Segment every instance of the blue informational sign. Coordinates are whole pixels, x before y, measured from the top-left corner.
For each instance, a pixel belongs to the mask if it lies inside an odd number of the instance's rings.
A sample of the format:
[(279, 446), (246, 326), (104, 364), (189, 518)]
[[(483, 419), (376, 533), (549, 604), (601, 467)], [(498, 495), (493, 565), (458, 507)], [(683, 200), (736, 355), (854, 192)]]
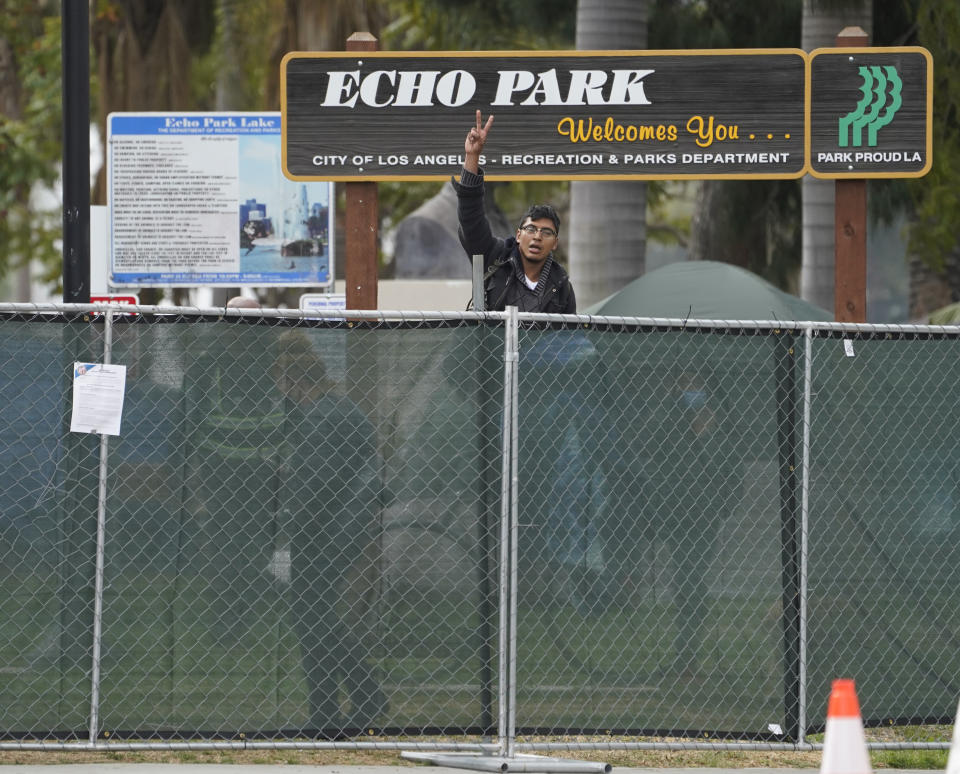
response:
[(108, 185), (110, 286), (118, 287), (185, 286), (331, 286), (333, 279), (334, 203), (332, 182), (294, 182), (283, 176), (281, 158), (281, 113), (185, 113), (112, 113), (108, 118)]

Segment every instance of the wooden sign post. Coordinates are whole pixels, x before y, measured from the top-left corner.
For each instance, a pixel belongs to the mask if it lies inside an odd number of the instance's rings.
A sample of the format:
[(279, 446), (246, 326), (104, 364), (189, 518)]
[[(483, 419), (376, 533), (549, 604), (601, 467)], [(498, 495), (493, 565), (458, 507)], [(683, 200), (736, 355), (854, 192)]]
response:
[(840, 322), (866, 322), (866, 260), (867, 204), (866, 181), (870, 178), (916, 177), (926, 174), (932, 164), (932, 58), (927, 50), (917, 47), (870, 48), (867, 35), (859, 26), (842, 29), (833, 46), (814, 50), (809, 55), (807, 152), (809, 173), (818, 178), (835, 179), (835, 319)]
[[(867, 195), (865, 179), (838, 179), (835, 183), (835, 264), (834, 315), (837, 322), (866, 323), (866, 269)], [(847, 27), (837, 35), (836, 42), (837, 47), (867, 46), (869, 41), (866, 32), (859, 27)]]
[[(346, 309), (351, 310), (376, 310), (378, 306), (377, 240), (378, 234), (378, 192), (377, 183), (372, 181), (346, 182), (345, 243), (345, 259)], [(368, 32), (357, 32), (350, 36), (346, 44), (347, 52), (372, 52), (378, 50), (378, 40)]]

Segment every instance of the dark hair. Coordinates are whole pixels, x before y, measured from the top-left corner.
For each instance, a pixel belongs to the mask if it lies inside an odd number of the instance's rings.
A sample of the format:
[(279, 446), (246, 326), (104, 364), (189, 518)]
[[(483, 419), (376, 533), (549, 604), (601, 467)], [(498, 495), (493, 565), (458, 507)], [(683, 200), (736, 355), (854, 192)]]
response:
[(546, 204), (535, 204), (530, 206), (521, 219), (521, 226), (529, 218), (530, 220), (549, 219), (554, 223), (555, 230), (559, 233), (560, 227), (560, 218), (553, 206)]

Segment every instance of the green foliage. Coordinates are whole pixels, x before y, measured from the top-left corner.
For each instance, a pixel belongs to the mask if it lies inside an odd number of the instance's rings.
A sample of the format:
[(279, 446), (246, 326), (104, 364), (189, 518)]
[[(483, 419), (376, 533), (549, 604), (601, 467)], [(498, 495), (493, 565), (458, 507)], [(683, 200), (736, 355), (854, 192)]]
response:
[(57, 179), (62, 131), (60, 104), (61, 69), (60, 64), (61, 39), (59, 9), (31, 3), (13, 11), (5, 2), (0, 17), (0, 37), (10, 45), (15, 63), (15, 79), (19, 87), (19, 102), (13, 115), (0, 115), (0, 221), (0, 277), (25, 263), (29, 257), (60, 265), (60, 254), (56, 245), (61, 233), (59, 210), (43, 210), (31, 202), (31, 192), (35, 186), (52, 186)]
[(911, 181), (910, 186), (915, 206), (915, 217), (910, 229), (910, 250), (934, 270), (943, 270), (946, 258), (957, 248), (957, 225), (960, 221), (960, 189), (956, 186), (960, 175), (960, 4), (938, 0), (920, 0), (917, 16), (918, 42), (931, 52), (934, 62), (934, 87), (933, 152), (932, 168), (926, 177)]
[[(800, 183), (796, 180), (745, 181), (718, 181), (707, 183), (715, 189), (710, 200), (715, 203), (704, 215), (710, 219), (711, 259), (740, 265), (762, 276), (779, 287), (786, 288), (801, 262), (802, 244)], [(769, 0), (758, 14), (756, 5), (735, 0), (699, 0), (693, 3), (674, 0), (656, 0), (649, 24), (649, 44), (652, 49), (779, 48), (799, 47), (801, 37), (802, 0)], [(683, 232), (683, 223), (673, 223), (671, 228), (659, 228), (655, 218), (649, 226), (651, 238), (660, 233)]]
[(385, 0), (395, 20), (383, 32), (384, 48), (403, 50), (497, 50), (571, 48), (574, 40), (575, 0)]
[(759, 13), (757, 4), (738, 0), (699, 0), (695, 2), (680, 2), (676, 0), (655, 0), (649, 24), (649, 48), (654, 49), (673, 49), (769, 47), (799, 47), (801, 34), (802, 0), (767, 0)]
[[(28, 257), (42, 259), (51, 282), (56, 282), (61, 270), (59, 210), (40, 213), (29, 199), (35, 185), (53, 186), (57, 180), (62, 134), (59, 3), (47, 0), (25, 3), (14, 0), (0, 0), (0, 35), (13, 49), (20, 94), (18, 110), (0, 119), (0, 278)], [(914, 180), (870, 181), (871, 217), (886, 222), (908, 206), (915, 217), (910, 233), (910, 250), (935, 269), (942, 268), (946, 257), (957, 249), (956, 223), (960, 222), (960, 194), (955, 183), (960, 175), (960, 3), (937, 0), (874, 0), (874, 45), (925, 45), (934, 57), (933, 167), (926, 177)], [(379, 33), (383, 50), (564, 50), (573, 47), (577, 0), (378, 0), (392, 21)], [(235, 109), (271, 109), (265, 103), (266, 85), (278, 76), (269, 65), (288, 6), (283, 0), (233, 0), (228, 4), (205, 0), (193, 5), (198, 20), (187, 31), (192, 37), (191, 110), (213, 109), (217, 79), (230, 61), (242, 101)], [(745, 0), (654, 0), (649, 23), (649, 48), (799, 47), (803, 0), (769, 0), (761, 6)], [(725, 216), (732, 223), (743, 223), (742, 211), (767, 219), (767, 246), (747, 263), (779, 285), (799, 263), (799, 199), (796, 180), (734, 185), (737, 181), (717, 183), (730, 189), (723, 197), (730, 202)], [(495, 186), (495, 201), (512, 220), (532, 201), (550, 201), (563, 209), (569, 198), (568, 182), (517, 182)], [(397, 223), (438, 190), (440, 183), (384, 183), (380, 185), (381, 212), (387, 226)], [(649, 239), (682, 239), (685, 224), (662, 216), (667, 186), (652, 180), (647, 186), (650, 217)], [(96, 13), (122, 27), (125, 2), (97, 0)], [(230, 12), (236, 26), (231, 45), (223, 32), (224, 14)], [(851, 0), (816, 0), (825, 7), (846, 4)], [(96, 106), (96, 75), (93, 71), (93, 93)]]
[[(215, 110), (216, 83), (225, 71), (231, 73), (242, 103), (229, 106), (233, 110), (276, 110), (275, 106), (265, 104), (267, 80), (279, 78), (279, 74), (270, 69), (270, 42), (276, 38), (283, 18), (284, 6), (282, 0), (233, 0), (228, 4), (217, 2), (214, 16), (216, 24), (213, 33), (212, 46), (194, 58), (191, 68), (191, 95), (195, 110)], [(232, 39), (228, 41), (225, 32), (225, 15), (229, 12), (233, 31)]]
[(920, 0), (874, 0), (873, 26), (871, 42), (872, 46), (892, 46), (917, 45), (915, 21), (917, 17), (917, 8)]

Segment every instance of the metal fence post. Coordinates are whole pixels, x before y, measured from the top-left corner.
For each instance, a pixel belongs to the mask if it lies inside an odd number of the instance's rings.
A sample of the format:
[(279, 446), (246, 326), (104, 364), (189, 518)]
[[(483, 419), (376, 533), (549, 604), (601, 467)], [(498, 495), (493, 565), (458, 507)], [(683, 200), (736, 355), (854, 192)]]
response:
[(473, 310), (479, 312), (486, 311), (485, 306), (485, 297), (483, 285), (483, 255), (472, 255), (472, 306)]
[(510, 456), (511, 460), (510, 483), (510, 539), (509, 632), (509, 651), (507, 655), (509, 696), (507, 757), (515, 757), (516, 718), (517, 642), (518, 528), (518, 497), (519, 487), (518, 464), (518, 420), (519, 408), (518, 381), (519, 359), (518, 308), (512, 305), (508, 310), (507, 324), (508, 330), (508, 349), (505, 354), (511, 377), (509, 402), (511, 407), (510, 432)]
[[(104, 588), (106, 496), (107, 461), (108, 453), (108, 434), (100, 433), (96, 546), (92, 660), (91, 669), (91, 696), (89, 726), (89, 742), (92, 747), (97, 740), (100, 718), (100, 694), (103, 596)], [(103, 363), (108, 366), (111, 362), (113, 317), (114, 313), (110, 308), (104, 311), (105, 319)]]
[[(487, 463), (495, 454), (493, 434), (487, 431), (486, 411), (495, 399), (495, 383), (491, 378), (495, 373), (492, 366), (493, 349), (487, 346), (489, 331), (480, 326), (480, 346), (476, 355), (477, 369), (477, 424), (479, 435), (478, 504), (478, 542), (480, 550), (478, 565), (479, 586), (483, 609), (479, 631), (479, 652), (482, 666), (480, 677), (481, 725), (486, 736), (493, 725), (492, 710), (492, 687), (490, 613), (492, 609), (492, 595), (490, 580), (491, 553), (492, 499), (491, 485), (493, 477), (491, 467)], [(485, 300), (482, 286), (483, 256), (475, 254), (472, 258), (472, 296), (471, 305), (474, 311), (480, 312), (485, 311)]]
[(498, 720), (498, 733), (501, 756), (511, 756), (515, 735), (513, 702), (515, 698), (511, 678), (515, 672), (510, 654), (515, 652), (515, 633), (510, 629), (514, 615), (510, 604), (516, 600), (511, 593), (514, 580), (512, 562), (514, 556), (511, 547), (513, 506), (515, 501), (512, 485), (516, 461), (513, 453), (514, 385), (514, 373), (517, 360), (516, 342), (517, 311), (516, 307), (507, 307), (504, 334), (504, 348), (501, 477), (500, 564), (499, 616), (500, 626), (498, 645), (499, 655)]
[(799, 733), (800, 596), (796, 469), (796, 421), (795, 337), (792, 331), (786, 331), (774, 338), (775, 358), (776, 424), (777, 428), (781, 551), (782, 617), (784, 656), (783, 672), (784, 688), (784, 708), (787, 733), (796, 739)]
[(803, 421), (802, 431), (801, 490), (800, 560), (799, 638), (798, 707), (797, 718), (797, 745), (805, 744), (805, 738), (807, 703), (807, 627), (808, 533), (811, 424), (812, 396), (812, 350), (813, 334), (812, 327), (808, 325), (804, 331)]

